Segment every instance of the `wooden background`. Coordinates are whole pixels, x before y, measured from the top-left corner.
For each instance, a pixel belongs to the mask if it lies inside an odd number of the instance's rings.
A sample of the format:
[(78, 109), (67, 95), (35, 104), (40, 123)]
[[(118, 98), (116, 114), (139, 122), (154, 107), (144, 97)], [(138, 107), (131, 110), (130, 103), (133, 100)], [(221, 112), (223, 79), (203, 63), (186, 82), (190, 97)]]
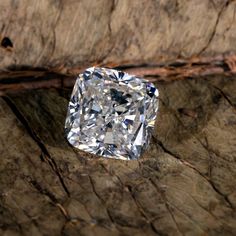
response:
[(0, 27), (1, 37), (9, 37), (14, 45), (13, 50), (6, 52), (1, 49), (0, 65), (1, 69), (23, 66), (38, 67), (64, 67), (69, 68), (96, 63), (130, 64), (139, 63), (157, 63), (164, 62), (178, 58), (188, 58), (193, 56), (210, 55), (217, 55), (236, 50), (235, 37), (236, 24), (235, 13), (235, 0), (140, 0), (136, 1), (128, 0), (82, 0), (78, 1), (70, 0), (63, 1), (49, 0), (33, 1), (25, 0), (8, 2), (10, 1), (2, 0), (0, 11)]
[[(236, 47), (235, 0), (215, 0), (82, 0), (2, 1), (0, 3), (0, 150), (0, 235), (141, 235), (236, 235), (236, 102), (235, 57)], [(142, 75), (155, 82), (160, 91), (160, 108), (156, 125), (150, 147), (139, 161), (124, 161), (103, 159), (72, 148), (64, 137), (64, 123), (68, 101), (76, 74), (85, 68), (94, 65), (98, 65), (121, 68), (129, 72)]]

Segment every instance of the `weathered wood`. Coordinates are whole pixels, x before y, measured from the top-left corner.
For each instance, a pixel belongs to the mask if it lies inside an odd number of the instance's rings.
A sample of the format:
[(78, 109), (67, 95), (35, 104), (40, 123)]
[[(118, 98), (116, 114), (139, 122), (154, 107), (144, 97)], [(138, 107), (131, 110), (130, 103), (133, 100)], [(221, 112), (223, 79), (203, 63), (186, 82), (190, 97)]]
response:
[[(181, 80), (192, 77), (199, 77), (207, 75), (234, 75), (236, 72), (236, 55), (225, 56), (221, 55), (216, 57), (204, 57), (185, 60), (179, 60), (168, 63), (156, 65), (125, 65), (117, 67), (116, 69), (126, 71), (127, 73), (142, 77), (153, 82)], [(86, 69), (82, 67), (80, 68), (76, 68), (72, 70), (66, 71), (62, 74), (55, 70), (50, 71), (45, 69), (38, 69), (32, 70), (32, 68), (18, 71), (6, 71), (0, 73), (0, 96), (10, 92), (13, 93), (20, 90), (47, 88), (68, 88), (73, 87), (78, 74)]]
[(151, 145), (140, 161), (120, 161), (99, 158), (74, 149), (65, 141), (63, 128), (70, 90), (42, 90), (30, 91), (0, 98), (0, 200), (0, 235), (154, 235), (236, 235), (236, 229), (236, 130), (235, 97), (236, 82), (235, 77), (212, 76), (186, 80), (176, 81), (170, 83), (160, 82), (156, 84), (160, 90), (160, 110)]
[[(235, 14), (236, 0), (181, 0), (176, 1), (166, 0), (99, 0), (61, 1), (45, 0), (32, 2), (27, 0), (17, 1), (1, 0), (0, 8), (0, 102), (0, 235), (175, 235), (236, 235), (236, 118), (235, 107), (236, 73)], [(145, 76), (156, 82), (160, 90), (161, 100), (159, 116), (150, 147), (141, 160), (128, 162), (98, 158), (72, 148), (64, 138), (64, 124), (69, 96), (75, 75), (84, 68), (93, 65), (120, 67), (131, 73)], [(8, 91), (53, 87), (57, 89), (45, 89), (7, 94)]]
[(235, 34), (236, 21), (235, 16), (236, 1), (232, 0), (175, 0), (141, 0), (137, 1), (129, 0), (96, 0), (64, 1), (42, 0), (34, 3), (28, 0), (14, 1), (0, 0), (0, 33), (1, 47), (0, 70), (21, 68), (21, 66), (55, 68), (61, 71), (95, 64), (111, 64), (115, 65), (141, 63), (158, 63), (181, 58), (188, 58), (202, 55), (209, 56), (227, 53), (236, 53)]

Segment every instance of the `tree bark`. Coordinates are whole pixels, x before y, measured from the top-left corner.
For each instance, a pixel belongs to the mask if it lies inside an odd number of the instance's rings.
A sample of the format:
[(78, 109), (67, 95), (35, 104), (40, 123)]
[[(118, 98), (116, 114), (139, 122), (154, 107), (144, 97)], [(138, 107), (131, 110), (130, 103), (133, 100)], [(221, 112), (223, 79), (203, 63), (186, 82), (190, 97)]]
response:
[[(236, 1), (232, 0), (164, 0), (98, 0), (62, 1), (46, 0), (31, 2), (26, 0), (18, 1), (1, 0), (0, 5), (0, 149), (0, 235), (110, 235), (213, 235), (236, 235), (236, 115), (235, 111), (236, 101), (235, 11)], [(140, 75), (154, 82), (160, 91), (160, 109), (150, 146), (139, 161), (124, 161), (100, 158), (76, 149), (69, 145), (64, 136), (64, 124), (70, 92), (77, 74), (86, 68), (93, 65), (117, 67), (132, 74)]]
[(115, 65), (141, 63), (155, 64), (163, 62), (176, 60), (176, 58), (186, 58), (202, 56), (213, 56), (226, 53), (236, 53), (235, 34), (235, 10), (236, 2), (232, 0), (185, 0), (177, 1), (168, 0), (164, 1), (158, 0), (141, 0), (137, 1), (127, 0), (99, 0), (63, 1), (43, 0), (34, 4), (28, 0), (18, 1), (9, 1), (3, 0), (0, 4), (0, 35), (2, 39), (1, 47), (0, 69), (18, 69), (24, 67), (41, 67), (63, 69), (71, 69), (83, 66), (101, 64), (106, 65), (111, 64)]
[(143, 235), (236, 235), (235, 219), (236, 195), (235, 189), (236, 181), (236, 164), (235, 159), (236, 135), (235, 96), (236, 82), (235, 77), (210, 76), (171, 82), (162, 82), (156, 83), (160, 91), (160, 108), (155, 130), (150, 147), (140, 161), (122, 161), (100, 158), (72, 148), (64, 137), (64, 122), (70, 89), (36, 90), (2, 97), (0, 101), (0, 120), (1, 124), (0, 141), (1, 145), (0, 174), (0, 235)]

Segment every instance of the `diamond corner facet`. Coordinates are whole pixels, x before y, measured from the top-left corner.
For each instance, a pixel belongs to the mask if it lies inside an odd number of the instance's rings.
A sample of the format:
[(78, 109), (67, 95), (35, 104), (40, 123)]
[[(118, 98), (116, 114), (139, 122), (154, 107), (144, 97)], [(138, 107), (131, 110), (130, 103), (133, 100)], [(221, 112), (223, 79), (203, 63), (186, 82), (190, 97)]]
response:
[(79, 75), (74, 86), (71, 97), (69, 102), (67, 115), (65, 125), (65, 130), (68, 141), (73, 146), (81, 150), (104, 157), (111, 158), (129, 160), (134, 159), (138, 159), (147, 147), (149, 143), (152, 131), (154, 126), (158, 108), (158, 98), (159, 94), (153, 83), (133, 75), (129, 75), (128, 73), (112, 69), (92, 67), (87, 69)]

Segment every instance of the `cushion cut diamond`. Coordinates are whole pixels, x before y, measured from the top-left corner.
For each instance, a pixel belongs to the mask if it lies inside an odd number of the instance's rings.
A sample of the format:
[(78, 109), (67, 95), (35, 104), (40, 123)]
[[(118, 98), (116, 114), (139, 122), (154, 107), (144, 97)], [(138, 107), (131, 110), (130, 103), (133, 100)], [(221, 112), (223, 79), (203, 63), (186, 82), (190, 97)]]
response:
[(143, 151), (147, 148), (155, 121), (158, 105), (158, 91), (153, 84), (145, 80), (123, 72), (111, 69), (91, 67), (77, 78), (71, 97), (69, 104), (65, 127), (67, 138), (72, 145), (80, 149), (91, 153), (110, 158), (123, 159), (127, 160), (139, 158)]

